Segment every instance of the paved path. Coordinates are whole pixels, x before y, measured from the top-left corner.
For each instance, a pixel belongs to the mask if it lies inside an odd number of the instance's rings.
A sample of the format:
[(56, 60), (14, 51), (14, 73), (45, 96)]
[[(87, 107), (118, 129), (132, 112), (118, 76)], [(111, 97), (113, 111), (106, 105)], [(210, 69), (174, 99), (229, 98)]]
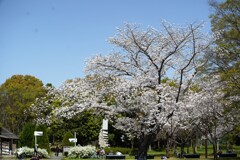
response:
[(65, 157), (61, 154), (63, 153), (59, 153), (58, 157), (57, 155), (56, 157), (54, 153), (51, 157), (51, 160), (61, 160)]

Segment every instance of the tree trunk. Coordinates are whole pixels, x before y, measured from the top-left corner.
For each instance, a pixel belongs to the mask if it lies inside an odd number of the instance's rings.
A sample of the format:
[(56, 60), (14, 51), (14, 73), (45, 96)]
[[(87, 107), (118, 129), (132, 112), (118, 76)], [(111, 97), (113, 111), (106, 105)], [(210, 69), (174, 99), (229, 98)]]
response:
[(205, 139), (205, 158), (208, 158), (208, 141), (209, 140)]
[(230, 147), (229, 146), (229, 141), (227, 141), (227, 143), (226, 148), (228, 152)]
[(198, 149), (199, 143), (199, 137), (198, 139), (199, 135), (198, 137), (198, 132), (196, 132), (195, 143), (194, 150), (194, 154), (196, 154)]
[(196, 154), (197, 152), (197, 145), (195, 143), (193, 146), (193, 154)]
[(184, 144), (181, 144), (181, 153), (180, 158), (183, 158), (185, 153), (184, 150)]
[(151, 135), (142, 135), (140, 139), (139, 140), (139, 145), (137, 155), (137, 160), (146, 160), (147, 158), (147, 154), (148, 148), (152, 141), (152, 137), (155, 137)]
[(168, 159), (169, 155), (170, 147), (169, 139), (167, 137), (166, 150), (166, 156)]
[(213, 144), (213, 148), (214, 160), (217, 160), (217, 148), (216, 141), (214, 141)]

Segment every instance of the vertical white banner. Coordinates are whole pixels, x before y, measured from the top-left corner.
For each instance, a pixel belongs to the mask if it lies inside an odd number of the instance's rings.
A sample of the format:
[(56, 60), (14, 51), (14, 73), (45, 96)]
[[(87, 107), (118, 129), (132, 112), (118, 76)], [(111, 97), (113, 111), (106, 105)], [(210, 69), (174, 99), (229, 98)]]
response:
[(104, 130), (108, 130), (108, 119), (103, 119), (102, 128)]

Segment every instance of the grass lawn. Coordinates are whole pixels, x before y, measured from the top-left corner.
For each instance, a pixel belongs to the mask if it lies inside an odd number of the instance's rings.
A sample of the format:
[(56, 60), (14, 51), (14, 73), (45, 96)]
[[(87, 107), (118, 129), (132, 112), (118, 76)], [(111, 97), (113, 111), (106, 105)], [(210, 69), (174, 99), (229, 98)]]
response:
[[(212, 155), (213, 151), (212, 146), (208, 146), (208, 159), (205, 159), (205, 149), (203, 145), (202, 147), (198, 147), (197, 152), (197, 153), (201, 155), (202, 156), (198, 159), (199, 158), (185, 158), (179, 159), (181, 158), (175, 158), (173, 155), (173, 151), (170, 151), (170, 155), (171, 157), (167, 159), (169, 160), (183, 160), (181, 159), (188, 160), (213, 160), (213, 156)], [(155, 156), (154, 159), (157, 160), (161, 160), (161, 156), (165, 155), (166, 154), (165, 151), (157, 151), (153, 150), (148, 152), (149, 155), (153, 155)], [(5, 157), (0, 157), (1, 160), (17, 160), (17, 158), (13, 156), (3, 156)], [(240, 155), (240, 146), (234, 146), (233, 149), (234, 152), (238, 153), (238, 156)], [(236, 158), (219, 158), (219, 160), (240, 160), (240, 157), (238, 157)], [(134, 158), (134, 156), (130, 156), (125, 154), (127, 160), (133, 160)], [(63, 160), (82, 160), (80, 159), (73, 159), (66, 157), (65, 156)], [(81, 159), (84, 160), (102, 160), (100, 159)], [(189, 152), (190, 154), (193, 153), (192, 149), (190, 148), (189, 147)], [(224, 154), (227, 151), (222, 147), (221, 147)], [(178, 152), (180, 152), (180, 148), (178, 148)], [(40, 159), (43, 160), (50, 160), (48, 159)], [(26, 159), (24, 160), (30, 160), (30, 158)], [(50, 153), (50, 157), (52, 154), (53, 153)], [(185, 150), (186, 152), (186, 149)]]
[[(208, 159), (203, 158), (205, 157), (198, 158), (200, 159), (196, 158), (181, 158), (181, 159), (179, 158), (171, 157), (166, 160), (212, 160), (214, 159), (209, 157)], [(218, 160), (240, 160), (240, 157), (236, 157), (238, 158), (221, 158)], [(134, 160), (134, 157), (132, 156), (126, 156), (126, 159), (129, 160)], [(64, 160), (87, 160), (85, 159), (76, 159), (64, 158)], [(154, 160), (162, 160), (160, 156), (156, 157), (155, 156)], [(98, 160), (98, 159), (86, 159), (89, 160)], [(99, 160), (102, 160), (100, 158)]]
[[(186, 160), (213, 160), (213, 159), (210, 155), (208, 159), (205, 159), (203, 155), (202, 154), (201, 158), (198, 159), (198, 158), (193, 159), (189, 158), (188, 159), (184, 158), (180, 159), (180, 158), (171, 157), (167, 159), (169, 160), (184, 160), (182, 159)], [(17, 158), (12, 156), (7, 156), (9, 157), (0, 157), (1, 160), (17, 160)], [(67, 157), (62, 160), (103, 160), (101, 159), (75, 159), (67, 158)], [(236, 157), (238, 158), (221, 158), (218, 160), (240, 160), (240, 157)], [(126, 159), (129, 160), (134, 160), (134, 156), (128, 156), (127, 154)], [(161, 160), (161, 157), (159, 156), (155, 156), (155, 158), (153, 159), (157, 160)], [(28, 159), (24, 159), (26, 160), (30, 160), (30, 158), (26, 158)], [(43, 160), (50, 160), (48, 159), (40, 159)]]

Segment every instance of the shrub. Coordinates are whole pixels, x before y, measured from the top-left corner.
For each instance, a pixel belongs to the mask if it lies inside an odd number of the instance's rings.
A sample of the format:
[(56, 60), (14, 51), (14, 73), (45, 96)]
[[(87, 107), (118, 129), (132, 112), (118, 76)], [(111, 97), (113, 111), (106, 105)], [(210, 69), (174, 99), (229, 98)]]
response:
[(73, 134), (69, 131), (65, 133), (63, 137), (62, 144), (62, 146), (74, 146), (74, 143), (69, 141), (69, 138), (73, 138)]
[(71, 158), (93, 158), (96, 154), (96, 149), (95, 147), (88, 145), (90, 146), (78, 146), (70, 148), (69, 153), (68, 151), (68, 156)]
[(30, 147), (34, 147), (34, 137), (35, 125), (31, 123), (27, 123), (23, 128), (22, 132), (20, 134), (19, 140), (18, 147), (25, 146)]
[[(34, 156), (34, 148), (24, 147), (20, 148), (19, 147), (16, 151), (17, 156), (22, 156), (20, 155), (24, 154), (27, 156), (25, 157), (30, 157)], [(43, 158), (49, 158), (49, 156), (47, 150), (45, 149), (38, 148), (38, 155)]]

